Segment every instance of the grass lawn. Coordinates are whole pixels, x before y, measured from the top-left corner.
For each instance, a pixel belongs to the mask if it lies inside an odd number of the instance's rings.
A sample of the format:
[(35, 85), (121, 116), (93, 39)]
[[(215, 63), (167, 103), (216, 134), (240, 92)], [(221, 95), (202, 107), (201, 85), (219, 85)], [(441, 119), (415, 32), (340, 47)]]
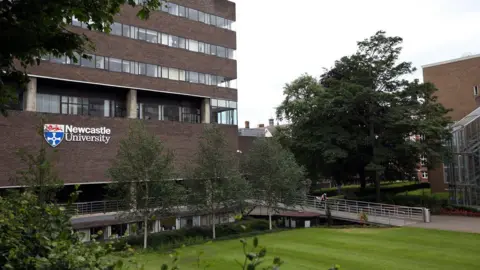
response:
[[(480, 269), (480, 263), (478, 259), (480, 252), (480, 234), (473, 234), (412, 228), (358, 229), (333, 229), (311, 228), (269, 234), (260, 236), (260, 245), (267, 246), (267, 258), (270, 262), (274, 256), (278, 256), (286, 262), (281, 270), (295, 270), (299, 269), (326, 270), (334, 264), (339, 264), (342, 270), (350, 269), (355, 270), (369, 269), (396, 270), (423, 270), (427, 269), (436, 270), (446, 269), (476, 270)], [(234, 261), (243, 259), (239, 240), (229, 240), (197, 246), (191, 246), (181, 250), (180, 266), (182, 270), (197, 269), (193, 265), (195, 261), (197, 251), (203, 249), (205, 253), (204, 259), (212, 263), (211, 269), (241, 269)], [(137, 260), (145, 264), (145, 270), (159, 269), (162, 263), (172, 261), (167, 255), (150, 252), (136, 255)]]
[(430, 187), (427, 189), (420, 189), (412, 191), (404, 192), (396, 194), (399, 195), (408, 195), (427, 196), (431, 196), (436, 197), (439, 199), (448, 199), (449, 197), (449, 193), (447, 192), (433, 193), (432, 195)]

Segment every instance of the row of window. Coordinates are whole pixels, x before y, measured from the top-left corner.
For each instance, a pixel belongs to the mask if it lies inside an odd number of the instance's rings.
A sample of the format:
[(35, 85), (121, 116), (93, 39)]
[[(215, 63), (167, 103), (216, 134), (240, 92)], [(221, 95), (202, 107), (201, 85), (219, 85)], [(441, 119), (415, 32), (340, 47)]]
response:
[[(37, 112), (73, 115), (84, 115), (100, 117), (126, 117), (126, 109), (125, 102), (121, 102), (114, 100), (98, 98), (90, 98), (60, 95), (37, 93), (36, 100), (36, 106)], [(147, 103), (138, 103), (137, 109), (138, 111), (138, 119), (173, 121), (193, 123), (201, 123), (201, 118), (200, 109), (187, 104), (169, 104)], [(236, 102), (223, 100), (214, 100), (218, 106), (212, 106), (211, 122), (220, 124), (233, 125), (237, 125), (237, 110), (232, 106), (236, 106)]]
[(201, 73), (192, 71), (188, 71), (175, 68), (171, 68), (150, 64), (96, 55), (88, 55), (92, 58), (90, 59), (83, 58), (78, 55), (75, 57), (80, 60), (76, 63), (70, 58), (65, 56), (57, 57), (50, 55), (48, 55), (41, 58), (54, 63), (78, 65), (84, 67), (97, 68), (117, 72), (121, 72), (152, 77), (202, 84), (220, 86), (218, 87), (236, 88), (236, 80), (230, 80), (225, 77), (214, 75)]
[[(214, 55), (219, 57), (231, 59), (235, 59), (235, 50), (194, 40), (188, 39), (155, 31), (119, 23), (114, 22), (111, 26), (111, 30), (110, 34), (146, 41), (152, 43), (160, 44), (172, 47), (184, 49), (195, 52), (198, 52), (210, 55)], [(75, 18), (72, 18), (72, 25), (87, 28), (87, 24), (79, 21)]]
[[(234, 21), (229, 20), (221, 17), (190, 8), (185, 7), (177, 4), (171, 3), (163, 3), (159, 9), (160, 10), (166, 12), (172, 15), (187, 18), (194, 21), (198, 21), (206, 24), (215, 26), (221, 28), (230, 30), (234, 30)], [(143, 4), (146, 0), (135, 0), (136, 4)]]

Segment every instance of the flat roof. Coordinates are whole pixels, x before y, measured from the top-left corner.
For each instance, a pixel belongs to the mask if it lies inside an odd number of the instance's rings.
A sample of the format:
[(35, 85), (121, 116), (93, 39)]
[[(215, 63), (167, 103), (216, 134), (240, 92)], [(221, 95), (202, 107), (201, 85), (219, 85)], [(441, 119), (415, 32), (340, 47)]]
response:
[(421, 66), (423, 67), (421, 68), (425, 68), (437, 66), (451, 63), (458, 62), (471, 59), (480, 57), (480, 54), (473, 54), (475, 55), (470, 55), (458, 58), (448, 60), (434, 63), (429, 64)]

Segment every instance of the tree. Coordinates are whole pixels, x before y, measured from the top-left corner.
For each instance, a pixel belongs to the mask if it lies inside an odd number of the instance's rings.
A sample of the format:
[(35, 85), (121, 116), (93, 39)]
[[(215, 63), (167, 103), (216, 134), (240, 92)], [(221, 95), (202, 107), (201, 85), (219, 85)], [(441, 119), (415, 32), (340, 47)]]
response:
[[(352, 177), (359, 177), (364, 188), (367, 176), (375, 182), (377, 198), (380, 201), (380, 177), (409, 175), (416, 169), (420, 156), (425, 155), (433, 164), (449, 153), (442, 143), (450, 138), (448, 127), (450, 120), (446, 115), (448, 111), (442, 105), (437, 103), (434, 86), (429, 83), (421, 83), (417, 80), (409, 81), (403, 78), (415, 71), (410, 62), (399, 62), (402, 39), (398, 37), (390, 37), (380, 30), (374, 36), (358, 43), (358, 51), (350, 56), (346, 56), (335, 62), (334, 67), (324, 73), (319, 81), (311, 81), (310, 89), (319, 89), (312, 95), (305, 95), (306, 88), (296, 81), (285, 89), (286, 98), (277, 111), (278, 116), (292, 121), (290, 138), (293, 142), (289, 142), (297, 157), (303, 150), (302, 156), (317, 156), (313, 166), (318, 166), (320, 172), (333, 178), (340, 182)], [(426, 140), (414, 141), (407, 139), (414, 135), (422, 135)]]
[(287, 206), (295, 205), (295, 199), (300, 199), (306, 195), (306, 190), (304, 169), (298, 165), (293, 154), (282, 146), (275, 138), (259, 138), (254, 141), (252, 148), (247, 154), (245, 165), (245, 171), (248, 177), (248, 181), (255, 199), (268, 208), (269, 222), (270, 231), (272, 228), (272, 211), (278, 208), (279, 204), (283, 204)]
[(64, 209), (52, 204), (40, 203), (35, 195), (27, 192), (21, 194), (15, 193), (6, 197), (0, 197), (0, 264), (3, 269), (49, 269), (53, 270), (76, 269), (99, 269), (103, 270), (112, 269), (117, 264), (106, 255), (113, 251), (111, 246), (101, 244), (95, 241), (88, 244), (83, 243), (79, 234), (73, 232), (69, 215), (65, 213)]
[[(20, 1), (0, 0), (0, 30), (0, 40), (9, 40), (0, 44), (0, 112), (4, 115), (16, 99), (14, 89), (18, 87), (23, 87), (28, 80), (25, 69), (29, 66), (39, 64), (42, 56), (49, 54), (56, 56), (66, 55), (76, 62), (80, 56), (88, 58), (84, 53), (94, 50), (94, 45), (85, 35), (76, 33), (69, 28), (73, 16), (82, 22), (88, 25), (88, 29), (109, 32), (111, 24), (115, 15), (120, 12), (120, 8), (124, 3), (136, 7), (136, 0), (90, 1), (78, 1), (56, 0), (46, 1), (24, 0)], [(147, 19), (152, 10), (157, 10), (163, 2), (162, 0), (145, 0), (137, 14), (140, 19)]]
[(24, 170), (18, 171), (14, 179), (14, 183), (25, 187), (38, 196), (38, 201), (44, 203), (55, 198), (56, 191), (62, 187), (63, 183), (58, 176), (53, 163), (52, 160), (51, 152), (47, 150), (46, 143), (43, 137), (43, 126), (45, 122), (43, 118), (37, 129), (38, 134), (42, 137), (40, 143), (40, 147), (37, 153), (33, 153), (28, 149), (23, 148), (18, 150), (19, 158), (26, 167)]
[(118, 198), (124, 201), (130, 210), (127, 214), (135, 217), (141, 217), (143, 222), (144, 244), (144, 248), (147, 248), (148, 226), (149, 220), (155, 219), (159, 215), (168, 215), (175, 212), (176, 207), (181, 205), (184, 197), (181, 188), (174, 180), (173, 155), (162, 143), (155, 135), (148, 132), (142, 121), (134, 121), (130, 127), (129, 132), (127, 137), (121, 141), (116, 157), (111, 167), (108, 171), (108, 174), (112, 180), (110, 187), (110, 191)]
[(248, 186), (245, 180), (241, 175), (239, 169), (239, 163), (234, 151), (229, 145), (224, 134), (218, 126), (213, 125), (205, 128), (195, 158), (194, 167), (190, 168), (191, 174), (187, 182), (189, 198), (189, 204), (197, 210), (210, 215), (212, 224), (212, 238), (216, 239), (215, 229), (217, 214), (221, 212), (226, 212), (238, 210), (245, 204), (246, 196), (248, 193)]

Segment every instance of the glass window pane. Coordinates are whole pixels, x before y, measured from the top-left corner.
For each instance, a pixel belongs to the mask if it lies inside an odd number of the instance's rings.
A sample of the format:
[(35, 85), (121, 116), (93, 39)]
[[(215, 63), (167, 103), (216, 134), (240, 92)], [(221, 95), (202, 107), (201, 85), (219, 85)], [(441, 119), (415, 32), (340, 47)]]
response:
[(199, 17), (199, 21), (201, 22), (205, 22), (205, 17), (206, 17), (204, 12), (199, 11), (198, 13)]
[(229, 103), (229, 107), (232, 108), (237, 108), (237, 102), (235, 101), (230, 101)]
[(226, 49), (224, 47), (218, 46), (217, 47), (217, 56), (224, 58), (226, 57)]
[(201, 42), (198, 42), (198, 52), (204, 53), (205, 51), (205, 43)]
[(122, 26), (123, 30), (123, 36), (126, 37), (130, 37), (130, 26), (128, 25), (124, 25)]
[(198, 83), (198, 73), (196, 72), (189, 72), (189, 82), (194, 83)]
[(221, 107), (227, 107), (226, 101), (224, 100), (218, 100), (218, 105), (216, 106)]
[(198, 52), (199, 48), (199, 42), (194, 40), (188, 40), (189, 44), (188, 45), (188, 49), (191, 51)]
[(126, 73), (130, 73), (131, 71), (130, 65), (130, 61), (122, 60), (122, 71)]
[(62, 64), (66, 63), (66, 56), (52, 56), (50, 60), (50, 61), (54, 63), (58, 63)]
[(182, 6), (178, 6), (178, 16), (185, 17), (186, 17), (186, 8)]
[(210, 24), (210, 15), (206, 13), (205, 12), (205, 16), (204, 23), (209, 24)]
[(175, 36), (169, 36), (169, 46), (174, 47), (178, 47), (179, 43), (179, 37)]
[(146, 40), (149, 42), (153, 43), (157, 43), (157, 33), (156, 31), (148, 30), (146, 32)]
[(186, 79), (186, 71), (184, 70), (179, 70), (179, 80), (181, 81), (185, 81)]
[(147, 64), (146, 67), (146, 75), (152, 77), (157, 77), (158, 75), (157, 76), (158, 70), (158, 66), (149, 64)]
[(122, 24), (114, 22), (110, 26), (110, 34), (115, 35), (122, 36)]
[(216, 107), (217, 107), (218, 104), (218, 100), (216, 99), (211, 99), (211, 106)]
[(162, 67), (161, 70), (162, 71), (161, 74), (162, 78), (167, 78), (168, 80), (169, 76), (169, 69), (166, 67)]
[(228, 56), (226, 56), (230, 59), (235, 59), (234, 52), (234, 50), (232, 49), (228, 49)]
[(138, 64), (137, 62), (132, 62), (134, 61), (130, 62), (130, 73), (133, 74), (139, 74), (139, 70), (137, 69), (139, 69)]
[(191, 9), (189, 7), (188, 12), (188, 18), (191, 20), (198, 21), (198, 15), (199, 15), (197, 10)]
[(212, 45), (210, 47), (210, 54), (212, 55), (216, 55), (217, 47), (218, 46)]
[(103, 56), (96, 56), (95, 58), (95, 62), (96, 68), (103, 69), (105, 69), (105, 60)]
[(178, 69), (173, 68), (169, 68), (169, 79), (174, 80), (178, 80), (179, 78), (179, 73)]
[(180, 110), (178, 106), (172, 105), (164, 105), (163, 108), (163, 119), (169, 121), (179, 121), (180, 117)]
[(206, 82), (205, 74), (201, 73), (199, 73), (199, 83), (203, 84), (207, 83)]
[(210, 24), (212, 25), (216, 25), (216, 17), (217, 16), (213, 15), (208, 16), (210, 17)]
[(122, 71), (122, 60), (120, 59), (112, 58), (108, 58), (108, 63), (109, 67), (107, 68), (111, 71), (120, 72)]
[(72, 18), (72, 25), (81, 27), (81, 23), (74, 15)]
[(223, 28), (225, 25), (225, 19), (220, 17), (216, 17), (216, 26), (219, 27)]
[(146, 75), (146, 64), (144, 63), (138, 63), (138, 74), (141, 75)]
[(178, 40), (179, 44), (178, 47), (181, 48), (185, 49), (186, 47), (186, 40), (183, 38), (179, 37)]
[(146, 29), (138, 28), (138, 39), (141, 40), (146, 40)]
[(68, 103), (62, 103), (61, 108), (61, 113), (64, 114), (68, 114)]
[(137, 39), (138, 39), (138, 28), (133, 26), (130, 26), (130, 38)]
[(205, 54), (210, 54), (210, 49), (212, 45), (205, 43)]
[(161, 44), (165, 45), (169, 45), (169, 35), (162, 33), (161, 36)]
[(212, 85), (212, 78), (210, 77), (213, 77), (209, 74), (205, 74), (205, 84), (210, 85)]
[(58, 95), (53, 95), (47, 94), (37, 93), (36, 98), (36, 110), (37, 112), (50, 113), (60, 113), (60, 96)]
[(157, 120), (159, 117), (159, 109), (158, 105), (154, 104), (143, 104), (143, 119), (150, 120)]
[(171, 3), (169, 3), (168, 6), (168, 10), (169, 14), (171, 14), (177, 16), (178, 16), (178, 13), (179, 9), (178, 5)]
[(81, 66), (86, 67), (96, 68), (95, 67), (96, 65), (94, 61), (95, 57), (92, 55), (87, 55), (91, 57), (91, 59), (83, 58), (81, 60)]

